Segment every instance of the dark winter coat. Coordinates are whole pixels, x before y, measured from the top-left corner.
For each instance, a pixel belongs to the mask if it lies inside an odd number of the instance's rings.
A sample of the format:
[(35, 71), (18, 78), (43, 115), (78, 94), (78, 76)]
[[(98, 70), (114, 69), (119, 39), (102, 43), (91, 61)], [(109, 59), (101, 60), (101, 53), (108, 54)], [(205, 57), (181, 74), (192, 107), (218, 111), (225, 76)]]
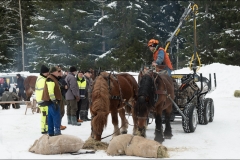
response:
[(16, 88), (19, 88), (20, 91), (21, 89), (24, 90), (24, 81), (23, 77), (19, 76), (19, 78), (17, 80), (17, 84)]
[[(7, 91), (4, 91), (3, 95), (2, 93), (2, 97), (1, 101), (18, 101), (19, 99), (18, 95), (16, 93)], [(20, 108), (20, 104), (18, 103), (16, 103), (16, 108)]]
[(65, 100), (65, 95), (67, 91), (67, 89), (65, 89), (65, 87), (67, 84), (65, 80), (65, 77), (67, 76), (61, 76), (63, 77), (59, 77), (59, 84), (61, 91), (62, 95), (64, 98)]

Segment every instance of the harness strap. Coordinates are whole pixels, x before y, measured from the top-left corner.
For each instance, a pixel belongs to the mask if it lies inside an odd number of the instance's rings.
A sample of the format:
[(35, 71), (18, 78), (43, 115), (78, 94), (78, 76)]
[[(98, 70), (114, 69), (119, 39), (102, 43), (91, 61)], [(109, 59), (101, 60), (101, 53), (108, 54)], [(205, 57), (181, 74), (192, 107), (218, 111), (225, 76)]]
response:
[(120, 96), (117, 96), (113, 95), (113, 97), (112, 95), (110, 99), (117, 100), (122, 100)]
[(158, 90), (154, 92), (156, 93), (154, 94), (160, 94), (167, 95), (167, 91), (164, 91)]

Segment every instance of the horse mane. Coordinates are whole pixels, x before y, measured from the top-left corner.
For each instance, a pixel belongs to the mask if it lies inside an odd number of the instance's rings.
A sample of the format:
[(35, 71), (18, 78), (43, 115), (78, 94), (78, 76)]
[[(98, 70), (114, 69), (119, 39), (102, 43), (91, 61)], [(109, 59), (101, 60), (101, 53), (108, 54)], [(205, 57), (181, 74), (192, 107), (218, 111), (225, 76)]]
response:
[[(139, 83), (138, 95), (138, 99), (135, 106), (134, 111), (136, 115), (143, 116), (143, 114), (147, 112), (147, 111), (151, 109), (151, 108), (148, 107), (153, 107), (154, 105), (154, 84), (153, 80), (151, 76), (147, 74), (145, 74), (141, 77), (141, 81)], [(148, 98), (147, 102), (146, 99), (146, 98)]]
[(93, 85), (92, 94), (92, 103), (91, 110), (95, 117), (92, 121), (92, 125), (94, 126), (94, 131), (100, 134), (101, 133), (103, 128), (107, 126), (107, 120), (110, 108), (110, 95), (107, 81), (105, 80), (104, 76), (106, 76), (106, 73), (101, 73), (101, 75), (97, 77), (96, 78)]

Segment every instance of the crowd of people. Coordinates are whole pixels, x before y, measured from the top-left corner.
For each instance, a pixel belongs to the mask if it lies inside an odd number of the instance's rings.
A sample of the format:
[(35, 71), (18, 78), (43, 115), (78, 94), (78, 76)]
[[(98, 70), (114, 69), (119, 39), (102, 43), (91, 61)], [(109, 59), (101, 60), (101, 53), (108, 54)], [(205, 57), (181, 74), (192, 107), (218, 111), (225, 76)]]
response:
[(88, 92), (92, 84), (91, 73), (90, 71), (77, 71), (77, 68), (74, 66), (70, 66), (69, 71), (65, 71), (59, 66), (54, 66), (49, 69), (49, 68), (44, 65), (42, 65), (40, 70), (40, 74), (36, 81), (35, 90), (36, 100), (38, 104), (41, 111), (41, 134), (47, 134), (50, 136), (54, 136), (61, 135), (61, 130), (68, 128), (60, 124), (65, 113), (65, 105), (67, 106), (66, 113), (67, 117), (68, 125), (80, 126), (82, 122), (92, 120), (88, 118), (89, 104)]
[[(89, 91), (91, 87), (92, 83), (91, 73), (89, 70), (85, 71), (77, 71), (77, 68), (74, 66), (70, 66), (69, 71), (65, 71), (59, 66), (54, 66), (49, 69), (49, 68), (44, 65), (42, 65), (40, 70), (40, 74), (36, 81), (35, 90), (36, 100), (40, 109), (41, 113), (41, 134), (48, 134), (51, 136), (60, 135), (62, 130), (66, 129), (66, 126), (61, 125), (62, 119), (65, 113), (65, 104), (67, 107), (67, 119), (69, 125), (73, 125), (80, 126), (82, 122), (92, 120), (88, 118), (89, 104)], [(155, 39), (151, 39), (148, 43), (148, 47), (153, 54), (153, 59), (152, 66), (154, 66), (157, 72), (165, 71), (165, 74), (171, 76), (171, 72), (173, 68), (170, 59), (168, 55), (164, 49), (160, 47), (159, 41)], [(19, 74), (17, 74), (17, 83), (16, 87), (18, 90), (18, 96), (23, 99), (27, 98), (24, 92), (24, 81), (23, 77)], [(0, 87), (0, 97), (3, 90), (8, 90), (9, 86), (4, 82)], [(148, 68), (144, 67), (144, 72), (147, 72)]]

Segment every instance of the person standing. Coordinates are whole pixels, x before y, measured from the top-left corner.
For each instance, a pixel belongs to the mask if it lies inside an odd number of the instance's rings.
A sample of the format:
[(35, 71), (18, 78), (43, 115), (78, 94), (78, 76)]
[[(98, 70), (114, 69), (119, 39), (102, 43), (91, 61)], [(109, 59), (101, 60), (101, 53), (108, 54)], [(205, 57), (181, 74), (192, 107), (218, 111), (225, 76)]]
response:
[(58, 80), (61, 70), (59, 70), (57, 66), (55, 66), (50, 68), (50, 73), (47, 78), (44, 86), (42, 100), (46, 103), (48, 104), (48, 132), (49, 136), (54, 136), (61, 135), (60, 124), (61, 126), (61, 121), (60, 108), (59, 104), (61, 100), (62, 96), (61, 97), (61, 92)]
[(10, 86), (10, 84), (8, 84), (5, 77), (3, 79), (3, 88), (4, 90), (7, 89), (9, 90)]
[(42, 65), (40, 70), (40, 74), (37, 79), (36, 81), (35, 88), (35, 94), (37, 103), (41, 112), (41, 133), (43, 134), (47, 134), (48, 132), (48, 126), (47, 122), (48, 114), (48, 105), (43, 103), (45, 102), (42, 99), (43, 91), (46, 79), (49, 74), (49, 68), (48, 68), (44, 65)]
[(83, 119), (84, 121), (88, 121), (92, 120), (88, 118), (89, 102), (89, 93), (91, 89), (92, 84), (91, 77), (91, 73), (88, 69), (87, 72), (86, 70), (84, 74), (84, 78), (86, 81), (85, 96), (85, 97), (83, 100), (82, 98), (81, 109), (80, 113), (82, 110), (83, 114)]
[[(58, 69), (61, 70), (60, 75), (58, 78), (59, 78), (59, 83), (61, 91), (62, 97), (61, 101), (60, 102), (60, 107), (61, 119), (61, 123), (62, 125), (62, 119), (65, 113), (65, 96), (68, 86), (67, 88), (67, 84), (65, 80), (65, 76), (63, 76), (63, 72), (60, 66), (58, 66)], [(60, 127), (61, 131), (62, 130), (66, 129), (66, 126), (61, 125)]]
[(77, 75), (77, 71), (76, 67), (72, 66), (71, 66), (69, 71), (70, 71), (67, 75), (65, 79), (66, 83), (67, 83), (68, 89), (65, 95), (66, 96), (67, 106), (67, 112), (68, 124), (70, 124), (79, 126), (82, 124), (78, 122), (77, 123), (76, 112), (78, 107), (77, 104), (80, 99), (79, 90), (76, 78), (75, 77), (76, 73)]
[(79, 89), (80, 99), (78, 102), (78, 108), (76, 112), (77, 120), (79, 122), (81, 122), (85, 121), (85, 111), (80, 109), (82, 108), (81, 107), (83, 100), (83, 99), (87, 98), (85, 96), (86, 85), (86, 81), (84, 77), (84, 73), (83, 71), (79, 71), (77, 75), (77, 81)]
[(24, 92), (24, 81), (23, 77), (19, 74), (15, 75), (17, 76), (17, 83), (16, 88), (20, 89), (19, 90), (18, 95), (19, 96), (21, 100), (25, 100), (26, 98), (26, 96)]

